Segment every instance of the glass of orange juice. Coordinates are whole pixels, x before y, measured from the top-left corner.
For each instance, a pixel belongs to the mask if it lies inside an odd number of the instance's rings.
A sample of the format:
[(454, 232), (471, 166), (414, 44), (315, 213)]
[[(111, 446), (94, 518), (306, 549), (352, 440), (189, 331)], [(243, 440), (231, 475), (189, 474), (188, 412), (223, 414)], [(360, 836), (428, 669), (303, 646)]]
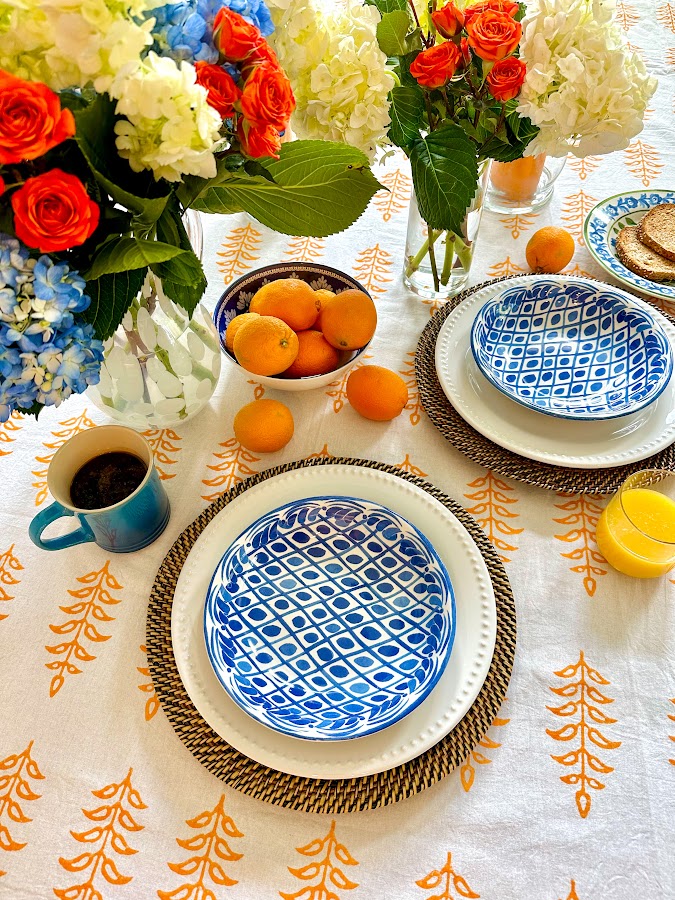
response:
[(629, 476), (614, 497), (609, 501), (598, 522), (596, 533), (598, 548), (609, 564), (622, 573), (636, 578), (648, 578), (657, 577), (670, 571), (675, 565), (675, 472), (661, 469), (651, 469), (637, 472)]

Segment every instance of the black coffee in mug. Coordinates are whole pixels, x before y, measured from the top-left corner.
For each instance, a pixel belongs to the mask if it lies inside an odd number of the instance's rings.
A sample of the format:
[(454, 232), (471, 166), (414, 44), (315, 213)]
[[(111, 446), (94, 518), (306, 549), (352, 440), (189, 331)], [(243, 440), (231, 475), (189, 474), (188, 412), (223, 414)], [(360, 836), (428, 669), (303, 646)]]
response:
[(73, 478), (70, 488), (71, 503), (79, 509), (95, 510), (113, 506), (126, 498), (136, 490), (147, 474), (147, 465), (134, 454), (124, 451), (106, 452), (91, 459), (80, 468)]

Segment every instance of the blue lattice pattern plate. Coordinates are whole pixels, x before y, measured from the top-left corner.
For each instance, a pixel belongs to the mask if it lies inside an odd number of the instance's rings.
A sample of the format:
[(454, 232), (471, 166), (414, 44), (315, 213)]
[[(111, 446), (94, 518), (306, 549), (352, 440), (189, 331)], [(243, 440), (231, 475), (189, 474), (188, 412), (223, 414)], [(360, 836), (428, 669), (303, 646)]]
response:
[(626, 267), (616, 256), (616, 238), (624, 227), (638, 225), (643, 216), (654, 206), (667, 203), (675, 203), (675, 191), (655, 189), (650, 191), (624, 192), (603, 200), (590, 210), (586, 218), (584, 228), (584, 240), (589, 251), (596, 261), (609, 273), (633, 290), (655, 297), (675, 301), (675, 281), (663, 282), (656, 282), (643, 278)]
[(311, 740), (344, 740), (372, 734), (403, 718), (426, 698), (442, 674), (451, 655), (455, 631), (455, 600), (447, 569), (425, 536), (407, 520), (379, 504), (350, 497), (316, 497), (291, 502), (259, 518), (232, 543), (220, 560), (211, 581), (204, 610), (204, 628), (207, 653), (217, 677), (231, 698), (254, 719), (284, 734)]
[(671, 345), (656, 318), (636, 304), (628, 294), (593, 281), (542, 279), (532, 284), (510, 287), (480, 308), (471, 329), (471, 346), (478, 368), (492, 384), (514, 401), (548, 415), (577, 420), (602, 420), (628, 415), (652, 403), (666, 387), (672, 373), (673, 357)]

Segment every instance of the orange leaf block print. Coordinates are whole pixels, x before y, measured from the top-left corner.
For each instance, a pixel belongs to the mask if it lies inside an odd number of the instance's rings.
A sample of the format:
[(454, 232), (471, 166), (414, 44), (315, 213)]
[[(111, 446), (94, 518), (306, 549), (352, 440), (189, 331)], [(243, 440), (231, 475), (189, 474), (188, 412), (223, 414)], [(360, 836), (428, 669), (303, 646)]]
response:
[(668, 2), (657, 8), (657, 19), (660, 23), (674, 34), (675, 34), (675, 5)]
[(414, 363), (415, 363), (415, 351), (410, 351), (405, 354), (407, 358), (404, 362), (404, 368), (398, 371), (403, 377), (407, 386), (409, 399), (405, 409), (408, 413), (410, 422), (412, 426), (416, 426), (421, 420), (421, 415), (420, 411), (422, 407), (416, 379)]
[(583, 233), (583, 227), (587, 214), (597, 202), (595, 198), (581, 190), (578, 193), (567, 196), (565, 200), (562, 204), (561, 218), (567, 228), (575, 237), (579, 246), (584, 246)]
[(416, 881), (417, 885), (425, 891), (441, 889), (441, 893), (435, 893), (425, 900), (458, 900), (458, 898), (477, 898), (481, 896), (471, 889), (463, 876), (456, 873), (452, 865), (451, 853), (448, 852), (446, 862), (440, 870), (433, 870), (423, 878)]
[(626, 168), (641, 182), (644, 187), (648, 187), (661, 172), (663, 165), (660, 160), (660, 154), (654, 147), (637, 138), (624, 152)]
[[(214, 809), (205, 811), (193, 818), (186, 821), (187, 825), (198, 833), (186, 838), (177, 838), (176, 843), (190, 855), (182, 863), (167, 863), (168, 867), (175, 873), (188, 879), (185, 883), (171, 890), (158, 890), (157, 894), (160, 900), (216, 900), (216, 895), (206, 881), (210, 881), (215, 886), (231, 886), (237, 884), (237, 880), (230, 877), (223, 868), (222, 862), (235, 862), (241, 859), (243, 855), (232, 850), (229, 845), (227, 839), (244, 837), (233, 821), (224, 811), (225, 798), (222, 794)], [(196, 876), (194, 881), (189, 876)]]
[[(675, 722), (675, 715), (669, 714), (668, 716), (669, 720)], [(675, 759), (670, 757), (669, 763), (675, 766)], [(675, 735), (670, 735), (669, 740), (675, 743)], [(669, 701), (675, 705), (675, 697)]]
[(533, 225), (537, 218), (537, 215), (533, 213), (527, 214), (517, 214), (501, 217), (500, 222), (506, 227), (510, 229), (513, 239), (517, 240), (521, 234), (530, 229)]
[(504, 554), (516, 551), (518, 547), (507, 540), (523, 532), (523, 528), (516, 528), (508, 521), (519, 517), (510, 507), (519, 501), (517, 496), (511, 496), (516, 492), (506, 482), (496, 477), (492, 471), (488, 470), (485, 476), (478, 478), (466, 485), (474, 491), (464, 495), (467, 499), (475, 501), (475, 505), (467, 508), (467, 512), (475, 517), (488, 536), (503, 562), (510, 562), (510, 558)]
[(578, 894), (577, 894), (574, 880), (571, 880), (570, 891), (566, 899), (567, 900), (579, 900)]
[(391, 274), (392, 260), (391, 254), (377, 244), (373, 247), (365, 249), (358, 255), (353, 268), (356, 276), (365, 289), (373, 295), (385, 293), (387, 289), (385, 285), (393, 280), (387, 276)]
[(398, 169), (388, 173), (379, 180), (389, 191), (378, 191), (374, 196), (373, 201), (374, 205), (382, 215), (384, 222), (388, 222), (396, 214), (407, 210), (411, 195), (412, 181), (405, 171)]
[(143, 433), (153, 451), (155, 463), (160, 479), (167, 480), (175, 477), (176, 473), (171, 471), (166, 467), (175, 465), (177, 461), (176, 456), (181, 450), (179, 443), (182, 439), (176, 432), (169, 428), (162, 429), (151, 429)]
[(85, 408), (80, 415), (60, 422), (61, 430), (53, 431), (52, 436), (57, 440), (50, 442), (46, 442), (42, 445), (50, 452), (42, 456), (36, 457), (36, 462), (45, 467), (31, 472), (38, 480), (32, 484), (37, 490), (35, 505), (39, 506), (46, 500), (48, 492), (47, 483), (47, 473), (49, 464), (58, 449), (72, 437), (82, 431), (95, 426), (96, 423), (87, 416), (87, 411)]
[[(9, 831), (15, 824), (24, 825), (33, 820), (24, 813), (21, 802), (30, 802), (39, 799), (41, 795), (36, 793), (31, 786), (30, 781), (45, 779), (32, 757), (33, 740), (22, 753), (9, 755), (0, 762), (0, 850), (8, 852), (21, 851), (27, 843), (16, 840)], [(7, 873), (0, 871), (0, 876)]]
[(265, 393), (265, 389), (263, 385), (255, 380), (250, 379), (246, 382), (254, 387), (254, 400), (261, 399)]
[(628, 31), (632, 27), (638, 22), (640, 17), (635, 8), (626, 3), (621, 0), (616, 3), (616, 10), (615, 15), (616, 21), (624, 31)]
[(360, 359), (350, 370), (343, 375), (339, 381), (331, 382), (328, 386), (329, 390), (325, 392), (327, 396), (333, 399), (333, 411), (338, 414), (344, 406), (347, 398), (346, 390), (346, 386), (349, 375), (358, 368), (365, 364), (366, 360), (372, 359), (372, 355), (366, 354), (361, 354)]
[[(9, 593), (5, 588), (14, 586), (20, 583), (20, 579), (14, 573), (22, 571), (24, 567), (20, 563), (18, 559), (14, 554), (14, 544), (12, 544), (4, 553), (0, 554), (0, 603), (4, 602), (8, 602), (14, 599), (14, 595)], [(7, 618), (9, 615), (0, 613), (0, 621)]]
[(406, 472), (418, 477), (426, 477), (428, 473), (425, 472), (420, 468), (412, 463), (408, 454), (406, 454), (405, 458), (402, 462), (397, 464), (397, 467)]
[(235, 437), (233, 437), (218, 446), (223, 447), (223, 452), (213, 454), (215, 460), (220, 460), (216, 464), (206, 466), (211, 470), (218, 473), (215, 477), (201, 480), (206, 487), (218, 488), (222, 489), (207, 495), (202, 495), (202, 499), (211, 502), (247, 477), (256, 474), (256, 470), (248, 464), (258, 462), (259, 458), (255, 456), (238, 442)]
[(301, 882), (314, 882), (302, 886), (295, 892), (279, 892), (280, 896), (286, 900), (340, 900), (340, 896), (335, 890), (346, 891), (358, 887), (358, 883), (354, 882), (345, 875), (340, 866), (354, 866), (358, 864), (344, 845), (337, 840), (335, 832), (336, 821), (333, 820), (328, 834), (323, 838), (317, 838), (305, 846), (297, 848), (297, 852), (307, 857), (315, 857), (314, 861), (297, 868), (289, 867), (289, 872)]
[(588, 156), (581, 159), (572, 155), (568, 155), (568, 161), (570, 166), (582, 182), (599, 166), (602, 160), (601, 156)]
[(5, 449), (2, 445), (6, 445), (12, 443), (16, 440), (16, 432), (20, 430), (22, 426), (22, 417), (16, 413), (12, 413), (9, 419), (5, 422), (0, 424), (0, 457), (10, 455), (13, 449)]
[(671, 67), (675, 68), (675, 48), (669, 48), (666, 52), (666, 61)]
[[(479, 742), (476, 748), (473, 749), (460, 768), (460, 777), (463, 789), (468, 793), (474, 783), (476, 770), (474, 765), (485, 765), (489, 764), (493, 761), (482, 751), (487, 750), (492, 750), (501, 747), (501, 743), (496, 741), (486, 734)], [(510, 722), (510, 718), (505, 718), (495, 717), (490, 728), (502, 727)]]
[(218, 267), (223, 276), (223, 280), (227, 284), (251, 268), (260, 255), (256, 251), (260, 244), (262, 236), (251, 224), (246, 225), (232, 230), (228, 233), (223, 243), (221, 250), (216, 253)]
[(334, 454), (330, 453), (328, 449), (328, 445), (324, 444), (321, 450), (315, 453), (309, 455), (304, 459), (307, 461), (314, 459), (329, 458), (334, 458)]
[(70, 859), (59, 858), (60, 865), (69, 873), (80, 873), (89, 870), (87, 880), (65, 888), (52, 888), (58, 900), (102, 900), (102, 882), (112, 885), (125, 885), (132, 881), (132, 876), (122, 874), (118, 869), (113, 854), (126, 857), (139, 852), (129, 845), (123, 832), (139, 832), (145, 827), (138, 823), (130, 810), (139, 811), (147, 808), (137, 790), (133, 788), (131, 778), (133, 770), (130, 768), (125, 778), (119, 783), (112, 783), (101, 789), (91, 791), (94, 797), (107, 802), (91, 810), (82, 809), (84, 816), (96, 825), (83, 832), (70, 831), (72, 837), (81, 844), (88, 845), (87, 850)]
[(47, 669), (54, 672), (50, 685), (50, 697), (54, 697), (63, 686), (66, 675), (80, 674), (82, 670), (78, 664), (92, 661), (97, 657), (88, 651), (84, 644), (85, 640), (94, 644), (107, 641), (112, 636), (102, 634), (98, 629), (98, 623), (106, 623), (114, 621), (114, 617), (106, 611), (106, 607), (118, 604), (121, 599), (113, 597), (110, 592), (122, 590), (122, 586), (109, 571), (110, 562), (108, 559), (102, 569), (82, 576), (76, 580), (84, 586), (67, 592), (78, 602), (60, 608), (68, 618), (63, 624), (49, 626), (52, 632), (58, 635), (68, 636), (68, 640), (44, 648), (50, 653), (60, 658), (45, 664)]
[(609, 681), (587, 663), (582, 650), (578, 662), (553, 673), (568, 683), (558, 687), (549, 687), (552, 692), (566, 701), (562, 705), (546, 707), (556, 716), (573, 720), (559, 728), (546, 730), (550, 737), (559, 742), (574, 742), (576, 747), (560, 755), (551, 755), (551, 759), (574, 771), (559, 777), (563, 783), (576, 786), (575, 800), (580, 817), (587, 818), (591, 807), (591, 797), (588, 790), (604, 790), (605, 784), (598, 779), (594, 773), (605, 775), (615, 770), (592, 752), (594, 747), (606, 751), (618, 748), (622, 742), (609, 740), (601, 732), (598, 726), (613, 724), (618, 720), (611, 717), (601, 708), (615, 701), (602, 693), (597, 686), (610, 685)]
[(602, 510), (595, 497), (583, 494), (571, 495), (559, 491), (558, 496), (566, 500), (561, 504), (555, 504), (556, 508), (568, 514), (562, 518), (553, 518), (556, 523), (567, 526), (571, 526), (569, 531), (554, 536), (557, 540), (580, 545), (567, 553), (561, 553), (562, 557), (577, 562), (569, 570), (583, 575), (583, 584), (587, 594), (591, 597), (595, 594), (597, 586), (597, 577), (607, 575), (606, 562), (597, 548), (595, 536), (598, 520)]
[(526, 270), (512, 261), (509, 255), (505, 260), (495, 263), (488, 269), (488, 273), (491, 277), (496, 278), (525, 273)]
[(312, 262), (318, 259), (324, 255), (325, 243), (325, 239), (321, 238), (307, 237), (295, 237), (290, 242), (288, 248), (285, 252), (285, 257), (291, 261), (306, 262)]
[[(147, 666), (137, 667), (137, 671), (145, 678), (149, 679), (148, 681), (138, 685), (138, 689), (143, 693), (148, 695), (145, 704), (145, 720), (150, 722), (156, 714), (159, 708), (159, 701)], [(147, 654), (146, 644), (142, 644), (140, 647), (141, 652)]]

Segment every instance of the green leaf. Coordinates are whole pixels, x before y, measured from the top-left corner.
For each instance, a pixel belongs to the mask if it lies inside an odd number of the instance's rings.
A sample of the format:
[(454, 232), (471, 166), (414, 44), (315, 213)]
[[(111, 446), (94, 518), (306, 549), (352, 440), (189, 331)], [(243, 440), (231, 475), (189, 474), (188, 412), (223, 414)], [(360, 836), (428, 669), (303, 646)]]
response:
[(459, 234), (465, 214), (476, 192), (478, 175), (476, 149), (471, 140), (457, 124), (447, 122), (425, 137), (418, 138), (412, 146), (410, 156), (413, 178), (418, 202), (422, 216), (431, 228), (449, 230)]
[(381, 50), (388, 56), (402, 56), (413, 50), (408, 37), (411, 26), (411, 20), (408, 11), (397, 9), (391, 12), (384, 13), (381, 20), (377, 26), (377, 39)]
[(185, 227), (180, 209), (174, 198), (172, 203), (166, 207), (157, 223), (157, 240), (180, 248), (187, 251), (192, 251), (192, 246)]
[(403, 85), (393, 88), (390, 95), (391, 99), (390, 113), (391, 123), (389, 130), (389, 138), (398, 146), (406, 150), (419, 135), (424, 115), (424, 92), (419, 86)]
[(367, 157), (360, 150), (345, 144), (326, 141), (296, 141), (282, 144), (279, 160), (260, 160), (273, 180), (258, 176), (245, 177), (234, 173), (218, 175), (221, 183), (205, 188), (193, 208), (207, 212), (224, 213), (242, 209), (273, 230), (290, 235), (324, 237), (346, 229), (362, 214), (374, 193), (382, 188), (369, 169)]
[(189, 250), (173, 258), (163, 262), (152, 263), (150, 267), (154, 274), (161, 279), (164, 292), (169, 298), (184, 308), (190, 316), (207, 288), (207, 281), (201, 263), (193, 251)]
[(506, 114), (506, 133), (505, 137), (500, 133), (491, 138), (482, 146), (480, 156), (484, 159), (490, 158), (502, 162), (509, 162), (521, 158), (527, 146), (539, 132), (538, 127), (532, 123), (529, 118), (521, 117), (515, 110), (518, 101), (511, 101), (507, 106), (507, 111), (512, 104), (511, 111)]
[(121, 236), (105, 242), (99, 249), (86, 276), (88, 280), (95, 280), (106, 274), (112, 274), (140, 268), (145, 268), (155, 263), (160, 263), (173, 258), (186, 252), (181, 247), (159, 241), (141, 239), (125, 236)]
[(103, 341), (111, 336), (120, 324), (125, 313), (142, 286), (147, 272), (146, 267), (134, 270), (104, 275), (100, 278), (88, 281), (86, 291), (92, 300), (89, 308), (82, 314), (86, 321), (93, 324), (96, 336)]
[(365, 0), (366, 4), (374, 6), (383, 14), (397, 10), (405, 10), (408, 8), (408, 4), (407, 0)]

